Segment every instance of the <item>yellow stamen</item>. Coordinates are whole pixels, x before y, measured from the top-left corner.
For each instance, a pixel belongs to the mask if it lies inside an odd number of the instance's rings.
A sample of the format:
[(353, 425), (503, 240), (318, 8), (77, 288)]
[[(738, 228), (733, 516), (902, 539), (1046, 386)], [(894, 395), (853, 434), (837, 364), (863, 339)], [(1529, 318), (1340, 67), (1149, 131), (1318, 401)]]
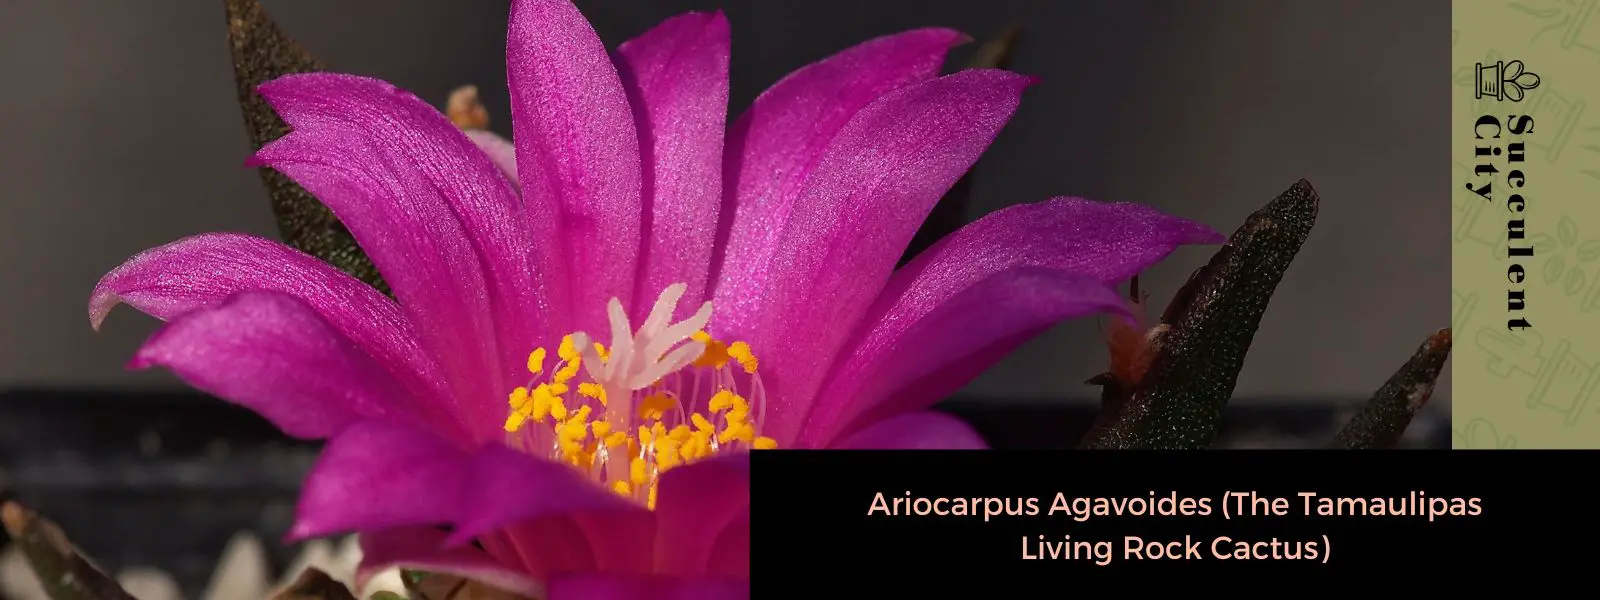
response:
[(530, 373), (534, 375), (540, 374), (543, 370), (544, 362), (546, 358), (546, 349), (540, 346), (530, 353), (527, 362), (527, 368)]
[(558, 347), (558, 356), (563, 361), (570, 362), (576, 359), (580, 355), (576, 349), (575, 342), (571, 334), (563, 337)]
[(536, 387), (533, 392), (532, 411), (529, 417), (536, 422), (543, 422), (546, 416), (550, 414), (555, 398), (552, 393), (549, 384), (544, 384)]
[(604, 388), (598, 384), (590, 382), (584, 382), (579, 385), (579, 394), (583, 396), (598, 400), (603, 407), (607, 404), (607, 399)]
[[(749, 343), (717, 340), (701, 329), (710, 319), (709, 303), (686, 322), (669, 323), (684, 288), (678, 284), (667, 289), (635, 331), (621, 332), (634, 337), (620, 354), (581, 332), (563, 336), (554, 352), (558, 360), (547, 371), (545, 347), (535, 348), (528, 356), (527, 370), (536, 377), (533, 382), (510, 392), (505, 427), (508, 443), (530, 452), (549, 452), (549, 458), (566, 463), (620, 495), (654, 508), (660, 475), (670, 470), (727, 452), (777, 448), (775, 440), (760, 435), (765, 395), (758, 372), (759, 364)], [(612, 324), (629, 322), (620, 303), (614, 300), (607, 307)]]
[(527, 418), (525, 415), (519, 412), (511, 412), (508, 416), (503, 429), (508, 432), (516, 432), (520, 430), (525, 423)]
[(552, 378), (553, 383), (563, 386), (576, 377), (581, 367), (581, 357), (576, 355), (572, 358), (567, 360), (564, 366), (555, 373)]
[(730, 423), (736, 422), (741, 423), (745, 422), (749, 417), (749, 407), (747, 402), (741, 397), (737, 396), (733, 396), (732, 401), (732, 405), (728, 411), (726, 418)]
[[(628, 446), (631, 441), (626, 432), (618, 431), (604, 436), (604, 445), (608, 448), (622, 448)], [(606, 423), (597, 421), (593, 426), (598, 427)]]
[(531, 401), (529, 390), (525, 387), (518, 387), (509, 395), (509, 403), (513, 410), (520, 409)]
[(706, 349), (703, 355), (693, 363), (693, 366), (704, 368), (720, 369), (729, 361), (728, 346), (711, 338), (705, 331), (700, 331), (693, 334), (690, 338), (705, 345)]
[(734, 394), (727, 390), (722, 390), (713, 395), (708, 402), (708, 410), (714, 413), (719, 413), (731, 407), (733, 402)]
[(672, 409), (676, 403), (671, 397), (665, 394), (654, 394), (645, 398), (643, 402), (640, 403), (638, 413), (639, 418), (648, 421), (657, 421), (664, 417), (666, 412)]
[(636, 458), (630, 462), (630, 481), (635, 485), (643, 486), (649, 482), (649, 465), (644, 459)]
[(691, 415), (691, 420), (697, 430), (702, 431), (710, 431), (714, 430), (714, 426), (703, 415), (696, 413)]
[(732, 343), (728, 348), (728, 355), (739, 363), (744, 369), (746, 373), (753, 374), (758, 370), (758, 361), (749, 345), (741, 341)]

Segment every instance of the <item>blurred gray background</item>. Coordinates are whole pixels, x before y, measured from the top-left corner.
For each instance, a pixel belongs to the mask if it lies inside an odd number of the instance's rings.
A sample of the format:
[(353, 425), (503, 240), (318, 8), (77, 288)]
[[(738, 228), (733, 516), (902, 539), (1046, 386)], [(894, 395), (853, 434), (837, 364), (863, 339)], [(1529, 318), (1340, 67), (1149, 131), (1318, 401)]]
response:
[[(1094, 1), (820, 0), (793, 2), (578, 1), (608, 44), (614, 45), (685, 9), (724, 8), (733, 24), (732, 109), (736, 112), (787, 71), (868, 38), (920, 26), (951, 26), (984, 40), (1017, 20), (1027, 27), (1012, 69), (1044, 78), (977, 168), (973, 217), (1006, 205), (1066, 195), (1148, 203), (1229, 232), (1256, 208), (1303, 176), (1324, 198), (1318, 225), (1269, 307), (1237, 389), (1239, 399), (1355, 399), (1373, 392), (1432, 330), (1448, 325), (1447, 89), (1436, 76), (1447, 62), (1450, 3), (1443, 0), (1318, 2), (1098, 0)], [(102, 334), (91, 333), (84, 313), (88, 292), (101, 274), (135, 252), (194, 233), (221, 230), (276, 234), (260, 179), (241, 165), (250, 150), (235, 98), (220, 1), (4, 0), (0, 7), (0, 348), (0, 387), (176, 387), (165, 373), (127, 373), (121, 367), (155, 322), (128, 309), (115, 312)], [(441, 104), (452, 87), (479, 84), (500, 132), (508, 132), (503, 51), (507, 1), (266, 0), (265, 5), (294, 37), (337, 69), (385, 78)], [(1081, 383), (1106, 361), (1094, 320), (1084, 320), (1052, 330), (974, 384), (971, 393), (1013, 398), (1089, 397), (1097, 392)], [(1145, 286), (1161, 304), (1212, 249), (1180, 251), (1146, 278)], [(1435, 407), (1449, 406), (1448, 371), (1435, 398)]]

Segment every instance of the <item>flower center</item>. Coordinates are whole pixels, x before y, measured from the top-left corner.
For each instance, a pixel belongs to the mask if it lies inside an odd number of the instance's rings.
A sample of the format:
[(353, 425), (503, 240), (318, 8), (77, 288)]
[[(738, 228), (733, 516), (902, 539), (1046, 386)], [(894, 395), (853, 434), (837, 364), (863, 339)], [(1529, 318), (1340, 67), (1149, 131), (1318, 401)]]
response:
[(695, 315), (679, 323), (669, 323), (686, 285), (667, 286), (638, 330), (632, 330), (618, 298), (607, 304), (613, 342), (609, 348), (579, 331), (563, 337), (556, 352), (558, 361), (546, 372), (547, 351), (543, 346), (532, 351), (527, 364), (533, 380), (509, 394), (510, 411), (505, 424), (508, 445), (530, 453), (545, 453), (586, 473), (619, 494), (654, 508), (657, 478), (667, 470), (727, 451), (776, 448), (775, 439), (759, 436), (765, 401), (756, 358), (747, 343), (714, 340), (702, 330), (711, 317), (711, 302), (706, 302)]

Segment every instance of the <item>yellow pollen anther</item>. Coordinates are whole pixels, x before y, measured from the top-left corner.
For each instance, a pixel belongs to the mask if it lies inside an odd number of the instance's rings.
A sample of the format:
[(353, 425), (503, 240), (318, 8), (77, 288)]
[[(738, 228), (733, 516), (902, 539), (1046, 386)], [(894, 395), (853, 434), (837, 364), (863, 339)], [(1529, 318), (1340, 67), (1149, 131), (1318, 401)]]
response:
[(625, 481), (616, 481), (612, 483), (612, 490), (622, 496), (630, 496), (632, 493), (632, 488), (629, 482)]
[(604, 387), (592, 382), (584, 382), (579, 385), (578, 391), (580, 395), (598, 400), (602, 406), (607, 406), (607, 399)]
[(554, 384), (565, 385), (577, 375), (581, 368), (581, 357), (574, 354), (574, 357), (567, 360), (566, 364), (553, 375), (552, 380)]
[(699, 431), (710, 431), (714, 430), (714, 427), (703, 415), (696, 413), (691, 416), (691, 420), (695, 427)]
[(596, 438), (602, 439), (607, 437), (610, 432), (610, 423), (603, 421), (596, 421), (591, 424), (591, 430)]
[(718, 440), (720, 444), (728, 444), (736, 441), (751, 442), (754, 438), (754, 429), (747, 424), (739, 423), (728, 425), (719, 435)]
[(681, 453), (685, 462), (689, 462), (707, 457), (713, 452), (710, 445), (713, 431), (708, 428), (694, 431), (689, 440), (684, 443)]
[(729, 356), (738, 362), (744, 369), (746, 373), (753, 374), (757, 371), (758, 365), (758, 361), (749, 345), (743, 341), (735, 342), (728, 347), (728, 352)]
[(531, 401), (530, 393), (528, 389), (524, 387), (517, 387), (509, 396), (509, 403), (513, 410), (519, 410)]
[(619, 448), (630, 445), (630, 440), (625, 432), (613, 432), (608, 435), (604, 435), (599, 432), (600, 427), (607, 424), (602, 421), (597, 421), (591, 425), (595, 430), (596, 437), (604, 437), (604, 445), (608, 448)]
[(562, 398), (558, 396), (551, 396), (551, 400), (550, 404), (549, 413), (552, 417), (558, 420), (565, 420), (568, 414), (568, 410)]
[(691, 335), (691, 339), (705, 345), (705, 351), (700, 358), (694, 362), (693, 366), (704, 368), (720, 369), (725, 366), (729, 359), (728, 349), (727, 345), (712, 338), (702, 330)]
[(594, 342), (593, 346), (602, 363), (603, 362), (607, 361), (609, 357), (609, 353), (605, 346), (598, 342)]
[(665, 425), (659, 421), (650, 425), (650, 430), (657, 439), (669, 436), (669, 431)]
[(733, 406), (733, 399), (735, 396), (731, 391), (723, 390), (716, 393), (708, 402), (708, 410), (714, 413), (719, 413)]
[(743, 421), (747, 419), (749, 415), (749, 406), (746, 400), (739, 396), (734, 396), (732, 400), (732, 406), (728, 412), (727, 418), (732, 421)]
[(543, 367), (547, 352), (544, 347), (539, 347), (529, 354), (527, 361), (527, 368), (530, 373), (535, 375), (539, 374), (543, 371)]
[(541, 422), (552, 412), (552, 406), (555, 401), (555, 397), (551, 394), (549, 385), (540, 385), (535, 388), (532, 393), (532, 409), (529, 416), (534, 422)]
[(572, 335), (567, 335), (562, 338), (558, 347), (558, 356), (562, 361), (571, 362), (580, 355), (575, 346), (575, 342)]
[(630, 462), (630, 481), (635, 485), (643, 485), (647, 483), (649, 478), (648, 471), (648, 463), (642, 459), (636, 458)]
[(769, 450), (777, 448), (777, 443), (775, 439), (768, 437), (757, 437), (754, 441), (752, 445), (754, 449), (761, 450)]
[(655, 458), (659, 472), (665, 472), (671, 468), (676, 466), (680, 461), (679, 451), (680, 441), (668, 437), (657, 439), (655, 443)]
[(514, 433), (520, 430), (526, 422), (527, 417), (522, 412), (511, 412), (508, 416), (504, 426), (506, 432)]
[(646, 397), (639, 405), (638, 414), (639, 418), (649, 421), (658, 421), (670, 410), (675, 406), (675, 402), (669, 395), (658, 393)]

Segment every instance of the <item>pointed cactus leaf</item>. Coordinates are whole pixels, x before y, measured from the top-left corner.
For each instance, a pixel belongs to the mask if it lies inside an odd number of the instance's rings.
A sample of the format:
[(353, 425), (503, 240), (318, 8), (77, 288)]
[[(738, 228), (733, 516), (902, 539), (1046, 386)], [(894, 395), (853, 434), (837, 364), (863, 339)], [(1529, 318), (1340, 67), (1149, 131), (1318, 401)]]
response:
[(1430, 336), (1398, 371), (1394, 373), (1364, 406), (1334, 437), (1330, 447), (1338, 449), (1374, 449), (1395, 447), (1415, 415), (1429, 400), (1451, 349), (1452, 337), (1450, 329), (1442, 329)]
[(19, 504), (11, 501), (0, 506), (0, 523), (27, 560), (48, 596), (53, 600), (135, 600), (113, 578), (100, 570), (77, 550), (58, 526)]
[[(238, 98), (253, 146), (256, 150), (287, 133), (287, 126), (255, 91), (259, 85), (285, 75), (326, 70), (322, 63), (284, 34), (256, 0), (226, 0), (228, 30)], [(264, 167), (260, 172), (282, 236), (290, 246), (314, 256), (387, 293), (388, 289), (377, 270), (349, 232), (319, 200), (281, 173)]]
[(1309, 182), (1301, 180), (1249, 217), (1205, 266), (1195, 272), (1173, 300), (1150, 338), (1155, 353), (1131, 397), (1113, 414), (1104, 415), (1081, 444), (1086, 448), (1125, 449), (1192, 449), (1209, 447), (1215, 438), (1225, 406), (1233, 394), (1237, 378), (1271, 296), (1313, 228), (1320, 200)]
[(1023, 32), (1023, 26), (1019, 23), (1011, 23), (998, 36), (980, 46), (971, 60), (966, 64), (966, 68), (977, 68), (1008, 69), (1012, 62)]

